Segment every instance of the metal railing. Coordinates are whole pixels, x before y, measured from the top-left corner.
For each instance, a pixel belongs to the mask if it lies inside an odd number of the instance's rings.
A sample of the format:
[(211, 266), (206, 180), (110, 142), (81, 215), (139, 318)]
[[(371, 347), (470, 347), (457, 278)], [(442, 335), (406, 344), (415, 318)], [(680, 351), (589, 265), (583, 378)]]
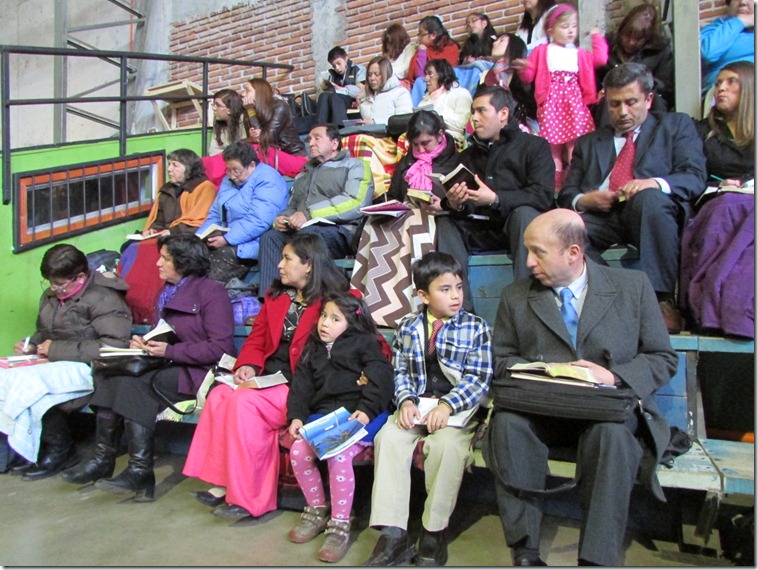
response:
[[(209, 79), (209, 65), (214, 64), (261, 68), (261, 78), (266, 79), (268, 69), (294, 70), (292, 65), (254, 61), (117, 51), (71, 49), (0, 45), (0, 121), (2, 125), (2, 201), (4, 206), (11, 202), (12, 183), (11, 158), (12, 160), (10, 111), (13, 106), (91, 103), (119, 103), (118, 133), (119, 149), (119, 156), (126, 155), (127, 127), (127, 103), (143, 101), (185, 101), (195, 99), (206, 100), (213, 96), (208, 93)], [(79, 96), (58, 98), (14, 99), (10, 98), (11, 55), (32, 55), (58, 57), (80, 57), (105, 59), (111, 62), (118, 62), (120, 91), (118, 96), (99, 96), (87, 97)], [(127, 79), (130, 68), (126, 62), (130, 60), (141, 60), (166, 61), (174, 63), (196, 63), (202, 65), (202, 90), (205, 95), (127, 95)], [(201, 121), (203, 155), (207, 153), (208, 112), (207, 105), (203, 105)]]

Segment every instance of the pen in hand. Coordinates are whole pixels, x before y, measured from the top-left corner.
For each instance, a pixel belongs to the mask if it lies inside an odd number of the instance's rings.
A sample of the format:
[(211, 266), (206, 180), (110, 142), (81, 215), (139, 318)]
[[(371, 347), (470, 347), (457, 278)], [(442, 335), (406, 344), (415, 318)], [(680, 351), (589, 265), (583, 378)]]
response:
[(27, 336), (24, 341), (23, 345), (22, 346), (22, 350), (25, 354), (27, 352), (29, 347), (30, 341), (30, 336)]

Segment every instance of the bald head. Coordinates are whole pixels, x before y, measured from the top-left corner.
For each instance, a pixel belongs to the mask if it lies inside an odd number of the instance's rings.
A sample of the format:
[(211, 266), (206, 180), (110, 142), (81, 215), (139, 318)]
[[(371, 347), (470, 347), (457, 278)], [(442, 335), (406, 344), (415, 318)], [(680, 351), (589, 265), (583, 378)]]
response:
[(555, 209), (539, 215), (527, 226), (524, 236), (524, 244), (528, 251), (527, 265), (535, 277), (544, 285), (551, 287), (560, 287), (568, 285), (581, 275), (584, 265), (584, 252), (588, 239), (584, 223), (579, 213), (566, 209)]
[(588, 239), (584, 222), (580, 215), (575, 211), (563, 208), (559, 208), (544, 213), (535, 218), (527, 227), (527, 231), (534, 225), (535, 231), (544, 235), (548, 234), (554, 236), (563, 247), (567, 248), (572, 245), (577, 244), (583, 253), (586, 248)]

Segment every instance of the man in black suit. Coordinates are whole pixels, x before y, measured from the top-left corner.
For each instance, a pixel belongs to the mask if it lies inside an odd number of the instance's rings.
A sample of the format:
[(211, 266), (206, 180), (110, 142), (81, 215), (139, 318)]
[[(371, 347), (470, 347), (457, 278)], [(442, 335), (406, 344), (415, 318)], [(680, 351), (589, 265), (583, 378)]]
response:
[(590, 243), (586, 253), (593, 260), (603, 264), (601, 253), (616, 243), (629, 243), (639, 250), (641, 270), (648, 275), (655, 291), (669, 332), (675, 333), (681, 331), (681, 319), (673, 301), (679, 262), (680, 229), (691, 213), (694, 200), (704, 191), (706, 179), (705, 160), (701, 143), (690, 117), (681, 113), (658, 114), (649, 112), (653, 101), (654, 78), (643, 64), (627, 63), (613, 68), (604, 79), (605, 98), (611, 124), (579, 138), (575, 146), (567, 179), (558, 196), (558, 206), (581, 212), (586, 225)]
[(463, 267), (464, 309), (474, 311), (468, 277), (468, 253), (508, 249), (513, 261), (513, 272), (516, 279), (530, 275), (526, 265), (526, 251), (522, 245), (524, 228), (540, 213), (554, 207), (554, 163), (551, 158), (549, 145), (545, 139), (523, 132), (513, 114), (515, 103), (510, 93), (499, 86), (479, 87), (474, 96), (471, 115), (475, 130), (470, 146), (461, 153), (461, 161), (478, 179), (478, 188), (468, 188), (465, 183), (456, 184), (447, 191), (441, 207), (450, 212), (448, 216), (436, 218), (437, 251), (452, 254)]
[[(578, 554), (580, 564), (619, 566), (631, 492), (639, 469), (640, 479), (661, 500), (665, 501), (655, 469), (670, 439), (669, 427), (654, 402), (653, 394), (668, 382), (676, 370), (677, 357), (671, 346), (649, 279), (639, 271), (605, 267), (585, 258), (586, 231), (580, 215), (567, 209), (556, 209), (538, 216), (526, 229), (524, 240), (533, 277), (519, 280), (504, 288), (493, 330), (493, 351), (495, 370), (491, 390), (498, 404), (501, 379), (509, 379), (512, 364), (535, 361), (572, 364), (590, 369), (601, 384), (631, 389), (640, 402), (626, 423), (569, 419), (501, 410), (496, 407), (490, 421), (487, 463), (496, 475), (498, 506), (507, 545), (512, 549), (514, 566), (545, 565), (539, 556), (541, 513), (540, 498), (519, 495), (514, 489), (543, 490), (546, 482), (548, 451), (552, 446), (576, 448), (578, 485), (583, 513)], [(582, 388), (590, 399), (593, 392), (610, 388)]]

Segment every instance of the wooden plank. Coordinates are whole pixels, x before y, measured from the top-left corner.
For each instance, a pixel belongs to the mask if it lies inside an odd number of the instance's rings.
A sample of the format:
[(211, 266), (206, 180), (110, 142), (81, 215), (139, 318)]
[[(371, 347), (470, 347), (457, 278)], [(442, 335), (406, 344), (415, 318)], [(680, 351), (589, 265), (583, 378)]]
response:
[(725, 494), (737, 494), (754, 495), (754, 483), (755, 449), (754, 444), (714, 439), (702, 439), (702, 445), (722, 477), (722, 489)]
[(714, 352), (737, 353), (754, 353), (754, 340), (717, 337), (700, 336), (698, 339), (699, 344), (698, 349), (701, 352)]
[[(704, 449), (698, 442), (694, 442), (692, 448), (686, 453), (675, 459), (674, 467), (670, 469), (664, 466), (658, 466), (658, 476), (662, 487), (704, 491), (720, 492), (722, 488), (720, 475)], [(566, 478), (574, 478), (576, 466), (573, 462), (553, 460), (548, 461), (549, 472), (552, 476)], [(474, 454), (474, 466), (487, 468), (480, 451), (476, 450)]]

